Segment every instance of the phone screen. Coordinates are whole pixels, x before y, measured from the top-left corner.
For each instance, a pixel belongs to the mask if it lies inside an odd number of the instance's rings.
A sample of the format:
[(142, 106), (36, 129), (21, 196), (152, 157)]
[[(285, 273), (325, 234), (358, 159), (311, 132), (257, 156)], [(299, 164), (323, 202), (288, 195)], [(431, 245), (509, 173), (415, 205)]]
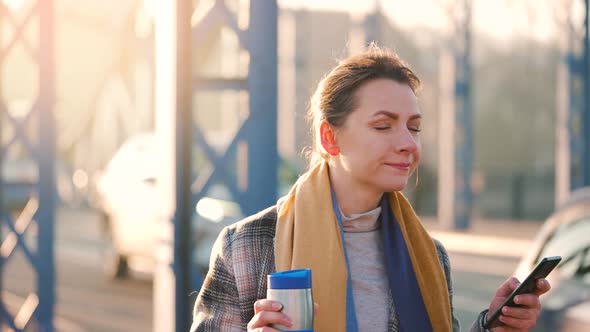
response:
[(559, 256), (554, 256), (550, 257), (546, 257), (541, 260), (533, 270), (525, 279), (510, 295), (506, 300), (488, 319), (484, 327), (487, 329), (494, 327), (499, 323), (498, 318), (501, 314), (501, 311), (504, 306), (518, 306), (513, 302), (514, 296), (521, 294), (532, 293), (536, 287), (536, 280), (547, 277), (552, 270), (558, 265), (562, 258)]

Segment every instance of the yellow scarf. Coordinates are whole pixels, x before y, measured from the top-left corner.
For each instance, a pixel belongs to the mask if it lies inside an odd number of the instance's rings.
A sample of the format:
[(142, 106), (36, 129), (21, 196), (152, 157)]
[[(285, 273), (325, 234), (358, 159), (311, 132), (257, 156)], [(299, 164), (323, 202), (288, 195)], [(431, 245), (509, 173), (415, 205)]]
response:
[[(275, 240), (275, 262), (277, 271), (305, 268), (312, 268), (314, 301), (320, 305), (313, 325), (316, 332), (346, 331), (346, 296), (347, 270), (338, 223), (332, 207), (330, 186), (327, 162), (321, 162), (302, 176), (293, 187), (279, 208)], [(422, 296), (434, 331), (439, 332), (452, 331), (451, 314), (448, 291), (445, 277), (439, 261), (434, 244), (407, 200), (400, 192), (389, 193), (390, 205), (400, 225), (411, 259)]]

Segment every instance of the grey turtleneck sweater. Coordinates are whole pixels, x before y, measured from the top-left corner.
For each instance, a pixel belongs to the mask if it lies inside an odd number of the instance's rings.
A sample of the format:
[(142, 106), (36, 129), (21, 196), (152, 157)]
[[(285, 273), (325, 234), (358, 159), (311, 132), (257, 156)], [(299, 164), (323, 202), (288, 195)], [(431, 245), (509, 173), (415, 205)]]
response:
[(351, 270), (353, 294), (359, 331), (386, 331), (388, 326), (390, 293), (383, 254), (383, 241), (378, 220), (382, 208), (378, 207), (376, 209), (360, 214), (354, 214), (350, 216), (343, 215), (344, 240)]

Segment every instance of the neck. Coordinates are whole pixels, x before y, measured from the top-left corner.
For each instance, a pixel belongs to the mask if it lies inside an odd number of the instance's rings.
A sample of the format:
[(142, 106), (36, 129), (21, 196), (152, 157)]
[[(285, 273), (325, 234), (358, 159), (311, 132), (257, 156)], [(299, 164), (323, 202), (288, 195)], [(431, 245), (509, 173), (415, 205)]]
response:
[(332, 189), (335, 193), (338, 205), (344, 215), (348, 216), (355, 214), (363, 213), (371, 210), (377, 207), (383, 194), (383, 192), (355, 182), (353, 178), (336, 165), (330, 163), (329, 174)]

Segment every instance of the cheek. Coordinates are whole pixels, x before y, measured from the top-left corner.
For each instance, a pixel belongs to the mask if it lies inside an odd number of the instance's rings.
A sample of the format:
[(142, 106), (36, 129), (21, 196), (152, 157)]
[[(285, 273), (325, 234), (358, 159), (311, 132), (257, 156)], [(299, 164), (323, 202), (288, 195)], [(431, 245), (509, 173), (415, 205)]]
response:
[(412, 169), (415, 169), (419, 164), (421, 160), (421, 145), (419, 139), (417, 142), (417, 146), (416, 151), (412, 154), (413, 158), (412, 163)]
[(376, 142), (369, 146), (368, 146), (363, 150), (366, 155), (366, 162), (376, 165), (374, 166), (379, 166), (391, 159), (391, 150), (390, 145), (386, 142)]

